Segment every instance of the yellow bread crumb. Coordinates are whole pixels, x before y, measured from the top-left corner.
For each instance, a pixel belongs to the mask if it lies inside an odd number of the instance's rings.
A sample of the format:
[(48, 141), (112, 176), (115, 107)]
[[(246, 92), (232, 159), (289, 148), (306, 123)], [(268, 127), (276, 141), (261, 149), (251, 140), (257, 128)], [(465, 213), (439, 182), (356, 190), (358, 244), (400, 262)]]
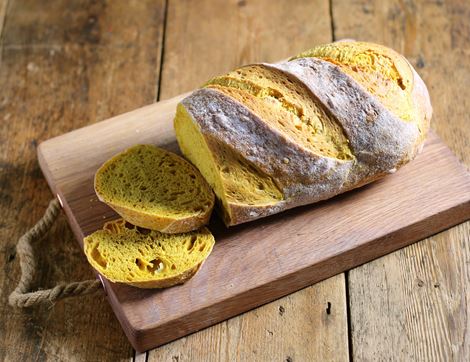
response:
[(136, 145), (108, 160), (97, 172), (95, 176), (95, 190), (100, 200), (108, 204), (126, 220), (138, 226), (169, 233), (184, 232), (197, 229), (208, 222), (214, 203), (214, 196), (211, 190), (197, 169), (184, 159), (170, 152), (151, 145)]
[(257, 170), (247, 161), (236, 155), (227, 147), (215, 141), (210, 142), (204, 138), (183, 106), (178, 105), (174, 124), (179, 145), (183, 153), (201, 172), (214, 191), (223, 205), (225, 210), (229, 210), (228, 204), (265, 205), (274, 204), (282, 199), (282, 194), (270, 177)]

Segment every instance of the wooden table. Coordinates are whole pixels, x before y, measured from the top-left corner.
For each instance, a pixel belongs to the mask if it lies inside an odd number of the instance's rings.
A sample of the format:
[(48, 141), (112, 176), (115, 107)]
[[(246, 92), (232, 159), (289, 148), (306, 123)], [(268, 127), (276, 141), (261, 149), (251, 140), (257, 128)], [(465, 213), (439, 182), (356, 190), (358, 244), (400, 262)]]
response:
[[(0, 270), (0, 312), (0, 360), (118, 360), (161, 361), (258, 360), (262, 361), (347, 360), (470, 360), (470, 221), (380, 259), (329, 279), (259, 308), (144, 354), (134, 353), (105, 299), (98, 294), (22, 311), (9, 308), (7, 298), (18, 280), (19, 268), (15, 255), (15, 244), (19, 236), (40, 217), (52, 196), (38, 166), (35, 150), (38, 142), (74, 129), (192, 89), (212, 76), (244, 63), (281, 59), (317, 44), (343, 38), (352, 38), (383, 43), (405, 54), (428, 84), (434, 107), (432, 127), (466, 166), (470, 166), (470, 25), (470, 2), (463, 0), (445, 1), (294, 1), (252, 0), (226, 1), (136, 0), (132, 1), (2, 0), (0, 4), (1, 53), (0, 58)], [(45, 288), (62, 281), (89, 279), (93, 275), (62, 216), (43, 242), (39, 255), (41, 272), (36, 284)]]

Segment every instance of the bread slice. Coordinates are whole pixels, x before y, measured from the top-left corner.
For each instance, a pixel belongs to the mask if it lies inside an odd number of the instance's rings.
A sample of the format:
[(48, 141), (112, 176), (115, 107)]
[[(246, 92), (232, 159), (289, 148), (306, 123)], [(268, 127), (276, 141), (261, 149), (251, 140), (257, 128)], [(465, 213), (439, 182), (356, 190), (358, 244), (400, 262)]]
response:
[(180, 233), (198, 229), (207, 223), (214, 205), (214, 196), (212, 190), (196, 168), (179, 156), (163, 149), (150, 145), (136, 145), (108, 160), (97, 172), (95, 176), (95, 190), (99, 199), (109, 205), (124, 219), (137, 226), (167, 233)]
[(141, 288), (163, 288), (183, 283), (195, 275), (211, 252), (215, 242), (214, 238), (208, 229), (204, 227), (199, 230), (186, 233), (171, 235), (135, 226), (121, 219), (104, 224), (103, 228), (84, 238), (84, 248), (88, 261), (96, 270), (110, 281), (128, 284)]
[[(289, 61), (273, 64), (258, 64), (246, 66), (212, 80), (179, 103), (174, 123), (177, 139), (183, 153), (199, 170), (213, 188), (223, 211), (224, 220), (227, 225), (235, 225), (279, 212), (290, 208), (323, 200), (373, 181), (395, 171), (414, 157), (422, 145), (428, 129), (432, 111), (427, 90), (422, 80), (403, 56), (385, 47), (368, 43), (345, 42), (325, 45), (303, 53)], [(235, 175), (244, 182), (232, 183)], [(254, 193), (261, 197), (253, 198)]]

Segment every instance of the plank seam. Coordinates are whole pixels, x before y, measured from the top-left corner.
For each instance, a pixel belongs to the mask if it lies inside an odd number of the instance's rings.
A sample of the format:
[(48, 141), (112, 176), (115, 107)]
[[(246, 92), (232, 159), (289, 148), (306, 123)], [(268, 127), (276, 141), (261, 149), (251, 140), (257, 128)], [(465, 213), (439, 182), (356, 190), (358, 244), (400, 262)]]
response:
[(345, 286), (346, 306), (347, 324), (348, 338), (347, 342), (348, 344), (348, 348), (349, 362), (353, 362), (354, 359), (353, 354), (352, 331), (351, 310), (350, 298), (349, 287), (349, 270), (348, 270), (344, 273), (345, 275)]
[(160, 57), (160, 65), (157, 88), (157, 101), (160, 101), (161, 91), (162, 78), (163, 74), (164, 60), (165, 52), (166, 38), (167, 24), (168, 14), (169, 0), (165, 0), (164, 11), (163, 25), (162, 38), (161, 52)]
[(9, 0), (5, 0), (2, 7), (0, 9), (0, 67), (2, 64), (3, 57), (4, 43), (4, 31), (7, 17), (9, 4)]
[(329, 0), (329, 6), (330, 24), (332, 38), (332, 42), (336, 40), (335, 29), (335, 25), (333, 13), (333, 0)]

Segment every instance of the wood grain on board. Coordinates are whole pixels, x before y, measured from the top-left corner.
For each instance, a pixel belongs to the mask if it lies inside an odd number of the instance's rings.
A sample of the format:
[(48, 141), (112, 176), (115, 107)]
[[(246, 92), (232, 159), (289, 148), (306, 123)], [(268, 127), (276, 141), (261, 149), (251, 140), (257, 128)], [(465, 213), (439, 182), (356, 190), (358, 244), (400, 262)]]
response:
[[(217, 217), (213, 217), (209, 226), (217, 241), (212, 253), (196, 276), (183, 285), (161, 290), (144, 290), (104, 281), (110, 302), (130, 341), (138, 351), (147, 350), (216, 323), (400, 248), (470, 218), (470, 175), (460, 164), (452, 153), (432, 132), (421, 155), (398, 172), (370, 185), (318, 204), (299, 208), (253, 222), (229, 228), (224, 227)], [(118, 217), (111, 209), (97, 200), (93, 188), (93, 178), (97, 168), (112, 155), (135, 143), (150, 143), (173, 150), (177, 149), (174, 138), (172, 122), (176, 104), (182, 97), (169, 99), (66, 134), (41, 143), (38, 150), (40, 165), (52, 189), (57, 193), (78, 240), (102, 226), (104, 221)]]
[[(470, 223), (467, 222), (395, 253), (350, 271), (348, 275), (351, 324), (352, 356), (353, 360), (366, 360), (461, 361), (470, 360)], [(434, 110), (432, 127), (465, 165), (470, 167), (470, 117), (468, 111), (470, 107), (468, 87), (470, 83), (470, 30), (468, 20), (470, 16), (470, 2), (466, 1), (364, 1), (354, 2), (333, 0), (333, 16), (336, 38), (349, 37), (382, 43), (401, 52), (411, 61), (425, 81), (429, 89)]]
[[(9, 0), (0, 2), (1, 55), (0, 60), (0, 228), (0, 361), (48, 361), (86, 360), (115, 361), (121, 359), (132, 359), (133, 350), (103, 295), (88, 296), (25, 310), (12, 309), (8, 304), (7, 299), (19, 279), (19, 265), (15, 250), (16, 242), (42, 215), (49, 201), (53, 196), (38, 166), (36, 151), (37, 144), (49, 138), (155, 101), (163, 31), (164, 0), (124, 2), (66, 1)], [(46, 238), (37, 246), (38, 274), (34, 284), (38, 288), (48, 288), (62, 282), (90, 279), (94, 276), (76, 242), (65, 217), (61, 216)]]

